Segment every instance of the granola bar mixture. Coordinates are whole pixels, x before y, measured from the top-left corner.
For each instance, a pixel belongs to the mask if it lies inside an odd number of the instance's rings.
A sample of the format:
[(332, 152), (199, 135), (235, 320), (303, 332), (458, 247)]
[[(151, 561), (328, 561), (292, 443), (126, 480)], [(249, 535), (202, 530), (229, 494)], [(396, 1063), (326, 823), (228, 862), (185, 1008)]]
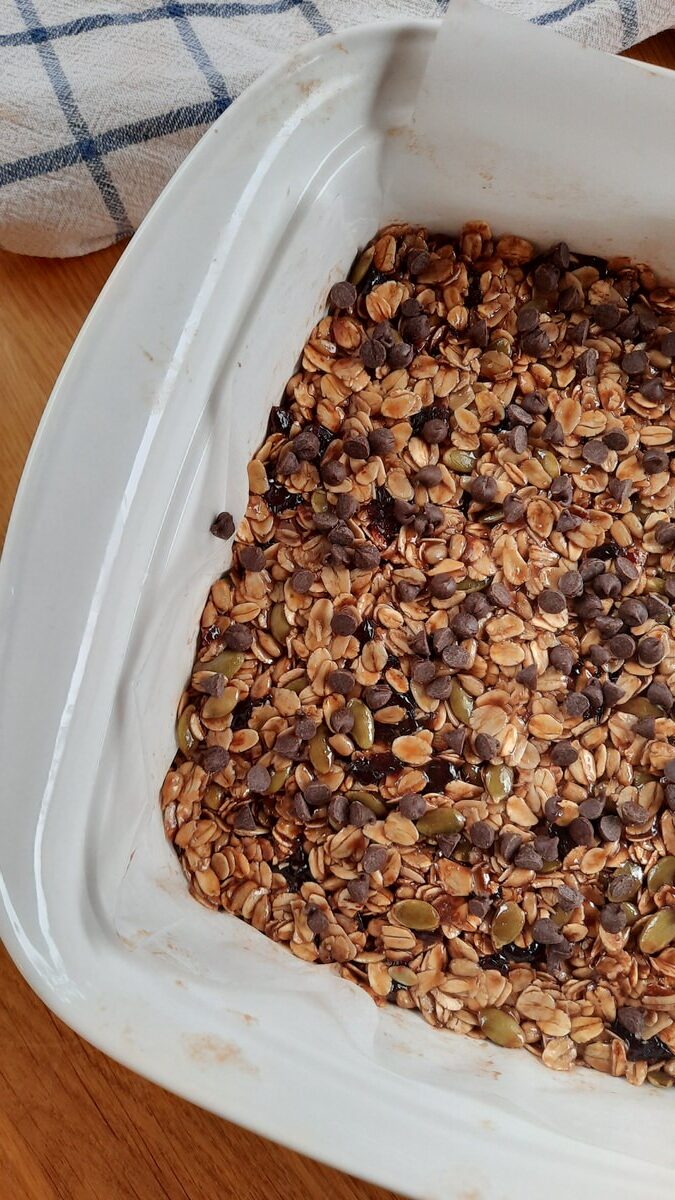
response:
[[(314, 329), (261, 449), (249, 466), (250, 502), (234, 542), (232, 568), (213, 585), (203, 614), (196, 661), (179, 709), (177, 755), (161, 789), (165, 827), (196, 899), (236, 914), (304, 960), (335, 964), (380, 1002), (418, 1010), (431, 1024), (532, 1052), (553, 1070), (569, 1070), (575, 1062), (635, 1083), (675, 1084), (675, 521), (673, 461), (675, 402), (675, 288), (659, 286), (649, 266), (573, 253), (563, 242), (540, 255), (520, 236), (495, 237), (485, 222), (473, 221), (455, 238), (400, 224), (383, 230), (329, 296), (329, 313)], [(215, 536), (233, 537), (233, 518), (222, 512), (211, 526)]]

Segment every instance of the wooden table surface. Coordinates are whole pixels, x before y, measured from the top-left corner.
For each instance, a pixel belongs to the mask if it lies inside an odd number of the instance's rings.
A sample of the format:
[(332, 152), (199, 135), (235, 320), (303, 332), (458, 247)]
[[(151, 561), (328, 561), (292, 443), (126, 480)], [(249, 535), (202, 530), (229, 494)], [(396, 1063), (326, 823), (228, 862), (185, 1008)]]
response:
[[(211, 1200), (318, 1200), (328, 1195), (334, 1200), (384, 1200), (392, 1194), (322, 1166), (246, 1132), (175, 1097), (112, 1062), (65, 1027), (34, 996), (0, 946), (0, 1200)], [(0, 252), (0, 538), (4, 538), (13, 498), (30, 444), (53, 383), (76, 333), (123, 249), (120, 245), (76, 260), (27, 259)], [(675, 69), (675, 30), (637, 46), (632, 56)]]

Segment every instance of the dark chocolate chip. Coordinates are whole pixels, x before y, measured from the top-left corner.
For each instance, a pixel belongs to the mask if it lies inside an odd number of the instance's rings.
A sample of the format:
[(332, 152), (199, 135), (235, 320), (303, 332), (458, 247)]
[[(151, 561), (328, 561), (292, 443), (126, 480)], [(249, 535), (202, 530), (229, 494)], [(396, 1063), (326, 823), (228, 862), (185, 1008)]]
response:
[(355, 904), (359, 905), (365, 903), (368, 897), (369, 889), (369, 881), (366, 873), (348, 881), (347, 888), (350, 900)]
[(612, 842), (618, 841), (621, 836), (622, 830), (622, 825), (618, 816), (611, 814), (606, 814), (601, 817), (599, 825), (600, 833), (602, 837), (605, 841)]
[(503, 503), (503, 509), (504, 519), (506, 523), (511, 525), (516, 524), (523, 519), (525, 512), (525, 506), (523, 500), (512, 494), (505, 497)]
[(566, 607), (565, 597), (561, 592), (555, 589), (544, 589), (537, 598), (540, 609), (544, 612), (552, 614), (557, 614), (563, 611)]
[(551, 648), (549, 652), (549, 661), (552, 666), (566, 676), (570, 675), (576, 661), (575, 657), (571, 650), (567, 647), (559, 644)]
[(651, 475), (669, 471), (669, 456), (664, 452), (659, 450), (651, 449), (644, 452), (642, 459), (642, 466), (645, 473)]
[(516, 866), (522, 869), (535, 871), (539, 871), (543, 866), (543, 859), (536, 851), (532, 843), (526, 843), (517, 850), (513, 859)]
[(413, 793), (408, 793), (400, 797), (399, 802), (399, 810), (404, 817), (412, 821), (417, 821), (427, 812), (427, 803), (423, 796)]
[(270, 786), (271, 780), (271, 775), (268, 769), (264, 766), (260, 764), (256, 764), (249, 769), (246, 778), (246, 784), (250, 791), (260, 794), (264, 794)]
[(392, 697), (392, 690), (390, 686), (385, 683), (380, 683), (365, 688), (364, 693), (364, 698), (367, 705), (372, 711), (377, 711), (389, 704)]
[(533, 664), (520, 669), (516, 674), (516, 681), (531, 691), (535, 689), (537, 684), (537, 669)]
[(647, 666), (654, 666), (661, 662), (665, 656), (666, 652), (665, 642), (654, 637), (646, 636), (641, 638), (638, 644), (638, 659), (641, 664)]
[(364, 871), (368, 874), (372, 874), (378, 871), (382, 871), (385, 867), (388, 855), (387, 847), (370, 844), (365, 850), (361, 864)]
[(604, 442), (599, 439), (591, 439), (582, 446), (581, 454), (583, 459), (590, 464), (601, 466), (606, 462), (608, 455), (608, 449)]
[(295, 571), (290, 580), (293, 590), (300, 594), (306, 594), (310, 591), (315, 579), (314, 572), (304, 569), (299, 569)]
[(213, 536), (226, 540), (230, 539), (233, 535), (235, 531), (234, 521), (232, 515), (228, 512), (221, 512), (213, 520), (210, 527), (210, 531)]
[(337, 669), (329, 673), (326, 680), (327, 685), (330, 690), (336, 694), (341, 695), (348, 695), (353, 689), (355, 681), (353, 674), (349, 671), (344, 669)]
[(331, 620), (331, 629), (333, 633), (339, 636), (350, 636), (354, 633), (358, 626), (358, 618), (354, 610), (348, 609), (342, 609), (335, 612)]
[(568, 827), (570, 836), (575, 844), (589, 846), (593, 844), (594, 838), (594, 831), (591, 822), (585, 816), (579, 816), (572, 821)]
[(570, 912), (584, 903), (584, 898), (582, 893), (577, 889), (566, 884), (562, 884), (559, 888), (558, 893), (558, 905), (564, 912)]
[(565, 768), (578, 760), (578, 752), (569, 741), (560, 741), (555, 744), (551, 751), (551, 761), (556, 765)]
[(617, 904), (608, 904), (600, 911), (600, 923), (605, 930), (610, 933), (617, 933), (623, 930), (627, 924), (627, 916)]
[(483, 820), (475, 821), (468, 831), (468, 836), (471, 843), (478, 848), (484, 850), (488, 849), (493, 845), (495, 838), (495, 828), (488, 822)]
[(608, 641), (607, 645), (613, 657), (624, 661), (629, 659), (634, 655), (636, 646), (635, 641), (630, 635), (624, 634), (617, 634)]
[(647, 365), (647, 356), (644, 350), (634, 350), (625, 354), (621, 361), (621, 367), (629, 376), (638, 375), (644, 371)]
[(493, 759), (497, 754), (499, 748), (499, 744), (496, 738), (491, 735), (483, 733), (478, 733), (475, 738), (474, 742), (474, 746), (476, 753), (481, 760), (487, 762)]
[(609, 431), (604, 435), (603, 440), (606, 446), (610, 449), (619, 452), (625, 449), (629, 443), (629, 438), (622, 429), (614, 428)]
[(342, 734), (348, 734), (352, 731), (354, 724), (354, 718), (350, 710), (347, 707), (337, 710), (333, 713), (330, 719), (331, 726), (335, 733)]
[(543, 945), (554, 945), (562, 940), (563, 936), (560, 930), (554, 921), (550, 917), (538, 918), (534, 923), (532, 930), (532, 934), (536, 942)]
[(455, 579), (448, 573), (439, 573), (441, 574), (432, 575), (429, 580), (429, 591), (431, 596), (437, 599), (446, 600), (452, 597), (458, 588)]
[(387, 351), (385, 346), (382, 341), (373, 338), (364, 340), (360, 348), (360, 356), (363, 364), (368, 370), (373, 370), (384, 365), (387, 359)]
[(251, 647), (253, 640), (253, 633), (249, 626), (238, 622), (233, 622), (226, 630), (224, 636), (224, 642), (227, 649), (238, 651), (246, 651)]

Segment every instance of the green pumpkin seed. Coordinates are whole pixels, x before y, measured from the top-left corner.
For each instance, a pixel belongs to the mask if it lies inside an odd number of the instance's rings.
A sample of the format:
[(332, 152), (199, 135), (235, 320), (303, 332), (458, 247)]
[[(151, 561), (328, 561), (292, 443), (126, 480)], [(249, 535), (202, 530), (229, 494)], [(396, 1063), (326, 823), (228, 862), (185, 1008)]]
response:
[(308, 744), (309, 758), (315, 770), (318, 774), (326, 774), (332, 769), (333, 761), (333, 751), (327, 740), (325, 727), (321, 726), (317, 731)]
[(354, 719), (354, 723), (351, 736), (358, 746), (364, 750), (372, 747), (375, 739), (375, 726), (373, 714), (370, 710), (362, 701), (355, 699), (350, 701), (347, 706)]
[(634, 715), (640, 718), (653, 716), (658, 717), (662, 715), (663, 710), (649, 701), (645, 696), (637, 696), (631, 698), (623, 704), (618, 706), (618, 711)]
[(482, 514), (480, 519), (483, 524), (490, 525), (495, 525), (503, 520), (503, 510), (501, 506), (497, 506)]
[(650, 917), (640, 931), (638, 942), (640, 950), (647, 955), (652, 955), (660, 952), (670, 945), (675, 939), (675, 908), (664, 908)]
[(437, 910), (429, 903), (419, 900), (404, 900), (395, 904), (392, 909), (392, 914), (399, 923), (409, 929), (419, 931), (433, 931), (439, 926), (439, 916)]
[(560, 469), (558, 460), (555, 454), (548, 450), (544, 450), (536, 449), (535, 456), (541, 463), (548, 476), (552, 479), (556, 478), (560, 476)]
[(655, 776), (646, 771), (636, 771), (633, 777), (633, 783), (637, 786), (641, 786), (655, 782)]
[(665, 580), (661, 577), (657, 576), (655, 577), (647, 577), (645, 584), (645, 590), (651, 594), (660, 594), (665, 592)]
[(387, 807), (380, 798), (372, 793), (365, 790), (366, 789), (351, 789), (345, 793), (347, 797), (350, 801), (359, 801), (363, 804), (376, 816), (380, 818), (385, 816), (387, 812)]
[(455, 681), (453, 684), (450, 696), (450, 708), (455, 717), (464, 724), (469, 724), (474, 704), (473, 698)]
[(461, 813), (448, 805), (427, 811), (416, 823), (419, 833), (426, 837), (455, 834), (460, 833), (465, 824), (465, 819)]
[(177, 722), (176, 732), (177, 741), (179, 748), (186, 757), (190, 758), (197, 742), (190, 727), (191, 720), (196, 711), (194, 705), (188, 705), (181, 714)]
[(496, 950), (515, 941), (522, 931), (525, 923), (525, 914), (515, 902), (506, 902), (499, 905), (491, 924), (491, 937)]
[(675, 856), (670, 855), (664, 857), (650, 869), (647, 875), (647, 886), (649, 891), (653, 896), (661, 887), (675, 883)]
[(505, 337), (498, 336), (492, 338), (490, 341), (490, 349), (506, 355), (510, 357), (512, 352), (512, 344), (509, 339)]
[(196, 664), (198, 669), (218, 673), (222, 673), (228, 679), (234, 676), (240, 669), (244, 661), (245, 656), (243, 652), (235, 651), (225, 650), (207, 663), (200, 663)]
[(269, 627), (273, 637), (280, 645), (284, 644), (291, 630), (291, 626), (286, 617), (285, 612), (285, 607), (283, 603), (276, 603), (271, 610), (269, 620)]
[[(616, 869), (607, 887), (607, 895), (609, 900), (613, 902), (629, 899), (636, 895), (642, 883), (642, 871), (638, 864), (629, 861)], [(632, 879), (632, 886), (630, 891), (626, 892), (623, 887), (623, 881), (626, 876)]]
[(453, 859), (461, 863), (466, 864), (471, 862), (472, 854), (472, 846), (468, 839), (462, 837), (452, 853)]
[(203, 800), (203, 805), (211, 811), (218, 811), (223, 803), (225, 789), (215, 784), (210, 784), (206, 789)]
[(518, 1022), (509, 1014), (498, 1008), (485, 1008), (479, 1014), (479, 1021), (481, 1030), (489, 1040), (498, 1045), (507, 1048), (522, 1048), (525, 1043), (525, 1036)]
[(629, 926), (633, 925), (640, 915), (639, 911), (636, 905), (627, 901), (620, 904), (621, 909), (625, 914)]
[(389, 968), (389, 974), (393, 982), (401, 986), (408, 987), (414, 986), (417, 982), (417, 977), (413, 971), (408, 967), (396, 965)]
[(316, 513), (326, 512), (328, 508), (328, 501), (326, 493), (321, 489), (316, 489), (311, 496), (311, 504), (312, 510)]
[(442, 456), (442, 461), (447, 468), (459, 474), (466, 475), (470, 475), (473, 471), (476, 464), (476, 456), (470, 452), (454, 448), (445, 451)]
[(302, 675), (284, 685), (285, 689), (298, 694), (305, 690), (309, 683), (309, 677), (305, 674)]
[(560, 864), (559, 860), (545, 860), (538, 872), (538, 874), (550, 874), (559, 869)]
[(361, 254), (356, 260), (349, 274), (349, 281), (356, 286), (363, 280), (371, 264), (374, 253), (373, 247), (370, 247)]
[(465, 764), (462, 768), (462, 777), (464, 781), (475, 786), (481, 786), (482, 782), (482, 777), (480, 767), (475, 764)]
[(552, 919), (558, 928), (561, 928), (567, 924), (570, 920), (570, 912), (558, 907), (552, 912)]
[(237, 687), (231, 687), (224, 690), (223, 695), (219, 697), (211, 696), (206, 699), (202, 707), (202, 715), (206, 720), (221, 718), (227, 716), (232, 712), (238, 701), (239, 693)]
[(270, 784), (265, 794), (270, 795), (276, 794), (282, 789), (288, 778), (291, 770), (291, 763), (275, 772), (272, 775)]
[(511, 768), (502, 764), (497, 765), (491, 765), (486, 768), (484, 776), (486, 789), (491, 798), (497, 801), (501, 801), (510, 796), (513, 788), (513, 772)]
[(465, 593), (470, 593), (484, 590), (490, 582), (490, 578), (478, 579), (478, 580), (467, 577), (457, 583), (457, 590), (461, 591)]
[(665, 1071), (661, 1070), (658, 1070), (651, 1073), (647, 1076), (647, 1082), (654, 1086), (667, 1088), (675, 1085), (675, 1079), (671, 1076), (667, 1075)]

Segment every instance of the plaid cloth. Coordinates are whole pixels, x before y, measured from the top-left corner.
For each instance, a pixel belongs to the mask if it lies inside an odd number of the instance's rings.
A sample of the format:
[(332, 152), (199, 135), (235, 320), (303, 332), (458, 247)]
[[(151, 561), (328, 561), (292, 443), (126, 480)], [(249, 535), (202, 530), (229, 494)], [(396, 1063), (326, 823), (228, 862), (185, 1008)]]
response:
[[(4, 0), (0, 5), (0, 246), (20, 252), (61, 256), (82, 254), (130, 235), (170, 176), (207, 127), (253, 79), (285, 53), (318, 36), (376, 18), (433, 17), (445, 11), (449, 0), (254, 0), (224, 3), (213, 0)], [(608, 51), (617, 51), (675, 23), (675, 0), (487, 0), (494, 6)]]

